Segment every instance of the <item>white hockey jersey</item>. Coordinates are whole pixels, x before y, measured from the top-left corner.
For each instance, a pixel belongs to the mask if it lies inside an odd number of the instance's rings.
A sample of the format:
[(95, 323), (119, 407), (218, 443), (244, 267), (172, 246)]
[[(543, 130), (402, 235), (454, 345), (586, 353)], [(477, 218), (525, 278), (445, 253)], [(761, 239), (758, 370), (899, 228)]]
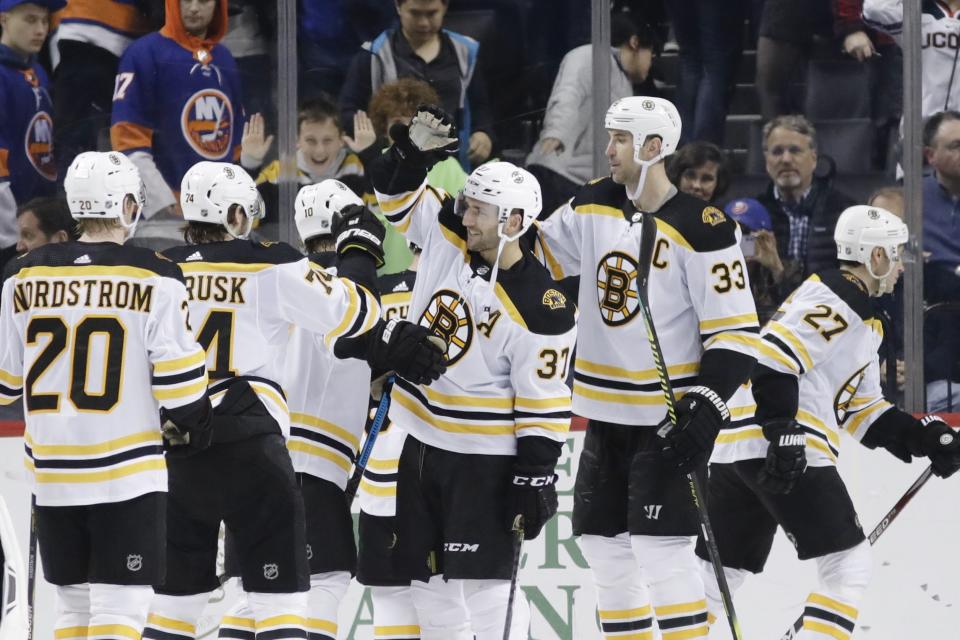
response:
[(453, 209), (453, 199), (423, 182), (411, 191), (391, 194), (376, 192), (385, 217), (408, 239), (423, 249), (409, 314), (447, 342), (447, 372), (429, 386), (413, 385), (399, 378), (393, 389), (390, 418), (422, 442), (451, 451), (470, 454), (515, 455), (518, 436), (538, 435), (562, 442), (570, 424), (570, 393), (565, 384), (567, 365), (576, 340), (575, 307), (557, 288), (544, 268), (528, 252), (510, 269), (500, 270), (496, 284), (489, 286), (490, 266), (466, 250), (466, 230)]
[[(537, 248), (555, 279), (579, 275), (579, 340), (574, 368), (573, 411), (578, 415), (595, 420), (626, 425), (657, 425), (667, 413), (638, 303), (637, 282), (641, 224), (632, 220), (636, 210), (627, 198), (624, 187), (605, 177), (585, 185), (575, 197), (540, 224)], [(652, 259), (648, 290), (651, 312), (676, 396), (695, 384), (704, 350), (725, 349), (754, 356), (757, 343), (758, 320), (739, 243), (740, 229), (719, 210), (689, 195), (677, 193), (655, 213), (657, 232)], [(737, 396), (729, 402), (731, 410), (747, 399)]]
[[(357, 498), (361, 511), (374, 516), (385, 517), (394, 516), (396, 512), (396, 497), (400, 455), (407, 436), (406, 432), (391, 420), (386, 420), (382, 426), (376, 440), (358, 489)], [(400, 273), (382, 276), (379, 280), (381, 314), (384, 319), (407, 319), (417, 272), (405, 271)], [(371, 408), (369, 415), (371, 422), (375, 414), (376, 408)]]
[[(936, 0), (921, 0), (921, 52), (922, 80), (922, 117), (926, 118), (940, 111), (960, 109), (960, 72), (957, 68), (960, 48), (960, 17), (952, 13), (947, 5)], [(863, 19), (870, 26), (892, 34), (902, 47), (903, 11), (903, 0), (863, 0)]]
[(336, 278), (288, 245), (281, 243), (258, 243), (243, 239), (171, 248), (164, 253), (182, 266), (187, 288), (191, 324), (199, 342), (206, 349), (211, 401), (216, 409), (232, 385), (242, 380), (252, 389), (285, 436), (289, 436), (290, 420), (288, 405), (281, 385), (287, 344), (294, 326), (323, 335), (325, 345), (330, 349), (338, 338), (360, 335), (374, 326), (379, 314), (378, 302), (371, 293), (344, 278)]
[[(287, 444), (295, 472), (304, 473), (332, 482), (342, 489), (345, 488), (362, 436), (369, 396), (370, 369), (366, 362), (355, 359), (338, 359), (323, 341), (323, 336), (295, 327), (287, 347), (282, 385), (287, 395), (291, 427)], [(323, 264), (319, 256), (310, 255), (315, 264)], [(337, 274), (334, 266), (326, 269), (332, 275)]]
[(0, 404), (9, 404), (24, 395), (26, 465), (32, 474), (38, 506), (73, 506), (125, 501), (147, 493), (168, 490), (160, 428), (159, 408), (176, 409), (204, 401), (207, 383), (203, 352), (186, 325), (186, 292), (179, 267), (150, 250), (111, 243), (74, 243), (42, 246), (9, 264), (0, 302)]
[[(845, 430), (858, 441), (882, 414), (893, 406), (883, 398), (880, 382), (878, 351), (883, 335), (880, 321), (874, 317), (868, 294), (856, 278), (844, 272), (835, 270), (812, 275), (792, 294), (762, 330), (758, 363), (776, 371), (797, 376), (799, 380), (799, 401), (796, 419), (807, 434), (807, 459), (810, 466), (835, 466), (839, 454), (840, 431)], [(711, 462), (731, 462), (744, 459), (766, 457), (767, 443), (758, 424), (740, 424), (723, 430), (718, 438)]]

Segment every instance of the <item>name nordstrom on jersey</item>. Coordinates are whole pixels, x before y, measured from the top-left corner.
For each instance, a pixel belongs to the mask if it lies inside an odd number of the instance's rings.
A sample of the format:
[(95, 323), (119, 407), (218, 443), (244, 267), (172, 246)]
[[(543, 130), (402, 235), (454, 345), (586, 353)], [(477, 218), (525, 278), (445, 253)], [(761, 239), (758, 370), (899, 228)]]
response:
[(21, 313), (32, 309), (72, 307), (80, 306), (84, 307), (122, 309), (150, 313), (154, 287), (150, 284), (102, 279), (81, 279), (67, 280), (30, 280), (16, 284), (14, 295), (14, 313)]
[(224, 302), (232, 304), (245, 304), (243, 288), (247, 281), (247, 277), (216, 275), (193, 274), (184, 276), (189, 301), (207, 301)]

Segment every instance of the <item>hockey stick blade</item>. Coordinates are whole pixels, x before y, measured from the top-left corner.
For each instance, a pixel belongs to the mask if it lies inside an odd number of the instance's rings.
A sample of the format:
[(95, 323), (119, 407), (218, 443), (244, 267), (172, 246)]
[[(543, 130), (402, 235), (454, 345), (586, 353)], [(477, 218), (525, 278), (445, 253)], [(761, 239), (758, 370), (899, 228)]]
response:
[(510, 640), (510, 636), (513, 614), (514, 603), (517, 589), (519, 568), (522, 550), (522, 545), (524, 538), (524, 531), (523, 516), (518, 514), (515, 519), (513, 524), (512, 531), (514, 536), (513, 545), (513, 556), (510, 588), (506, 612), (502, 640)]
[[(867, 538), (871, 546), (875, 544), (877, 539), (882, 535), (933, 474), (933, 465), (927, 467), (924, 471), (880, 521)], [(780, 640), (795, 640), (803, 625), (803, 615), (801, 615), (785, 633), (781, 636)]]
[(365, 469), (372, 452), (375, 442), (389, 411), (391, 390), (395, 380), (395, 374), (390, 374), (383, 386), (377, 410), (369, 432), (364, 442), (363, 448), (356, 462), (354, 471), (344, 491), (348, 504), (351, 504), (356, 496)]
[[(649, 305), (648, 288), (650, 271), (657, 228), (653, 214), (643, 214), (641, 220), (641, 238), (637, 279), (638, 307), (645, 326), (649, 345), (665, 401), (670, 426), (676, 427), (677, 421), (675, 397)], [(743, 640), (738, 618), (735, 611), (732, 597), (723, 568), (719, 552), (703, 497), (704, 495), (700, 480), (694, 471), (687, 475), (693, 502), (699, 518), (701, 533), (721, 594), (722, 602), (734, 640)]]

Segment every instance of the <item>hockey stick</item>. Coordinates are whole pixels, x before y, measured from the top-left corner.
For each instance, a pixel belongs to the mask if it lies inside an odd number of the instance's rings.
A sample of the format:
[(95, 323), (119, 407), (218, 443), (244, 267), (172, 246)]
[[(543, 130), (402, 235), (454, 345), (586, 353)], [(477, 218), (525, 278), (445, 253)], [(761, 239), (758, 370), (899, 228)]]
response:
[(356, 462), (354, 472), (345, 489), (345, 495), (349, 504), (351, 505), (356, 495), (375, 442), (385, 420), (390, 406), (390, 393), (395, 380), (395, 374), (389, 374), (382, 390), (379, 404), (359, 457)]
[[(641, 221), (641, 240), (637, 280), (638, 305), (646, 330), (649, 345), (666, 405), (670, 424), (674, 429), (677, 424), (676, 401), (649, 305), (648, 290), (650, 267), (656, 234), (656, 223), (652, 214), (643, 214)], [(722, 601), (734, 639), (743, 640), (732, 597), (722, 565), (719, 552), (705, 504), (703, 500), (704, 492), (699, 478), (694, 471), (687, 474), (691, 495), (699, 517), (701, 533), (720, 589)]]
[(519, 568), (521, 557), (522, 545), (524, 538), (524, 533), (523, 516), (518, 514), (514, 520), (512, 531), (514, 536), (513, 545), (513, 556), (510, 587), (506, 613), (504, 629), (502, 639), (505, 640), (510, 640), (510, 636), (512, 621), (514, 603), (517, 589)]
[[(868, 540), (871, 546), (875, 544), (877, 539), (885, 532), (890, 525), (930, 478), (933, 472), (932, 465), (927, 467), (919, 477), (907, 490), (881, 520), (868, 536)], [(780, 640), (794, 640), (803, 627), (803, 614), (794, 623), (792, 627), (782, 636)]]
[(36, 494), (31, 495), (31, 515), (28, 547), (27, 588), (27, 640), (33, 640), (34, 632), (34, 623), (35, 619), (34, 610), (36, 580), (37, 558), (37, 537)]

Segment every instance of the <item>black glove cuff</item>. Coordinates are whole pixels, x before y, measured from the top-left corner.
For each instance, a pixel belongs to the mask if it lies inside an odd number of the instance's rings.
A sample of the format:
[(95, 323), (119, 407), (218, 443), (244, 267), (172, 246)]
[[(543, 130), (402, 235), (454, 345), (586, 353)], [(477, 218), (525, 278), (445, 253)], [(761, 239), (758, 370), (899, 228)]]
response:
[(562, 452), (562, 443), (543, 436), (530, 436), (517, 438), (517, 451), (516, 466), (539, 466), (548, 467), (553, 470)]
[(761, 425), (764, 437), (769, 442), (774, 443), (776, 439), (786, 431), (799, 431), (798, 425), (794, 419), (778, 418), (766, 421)]

